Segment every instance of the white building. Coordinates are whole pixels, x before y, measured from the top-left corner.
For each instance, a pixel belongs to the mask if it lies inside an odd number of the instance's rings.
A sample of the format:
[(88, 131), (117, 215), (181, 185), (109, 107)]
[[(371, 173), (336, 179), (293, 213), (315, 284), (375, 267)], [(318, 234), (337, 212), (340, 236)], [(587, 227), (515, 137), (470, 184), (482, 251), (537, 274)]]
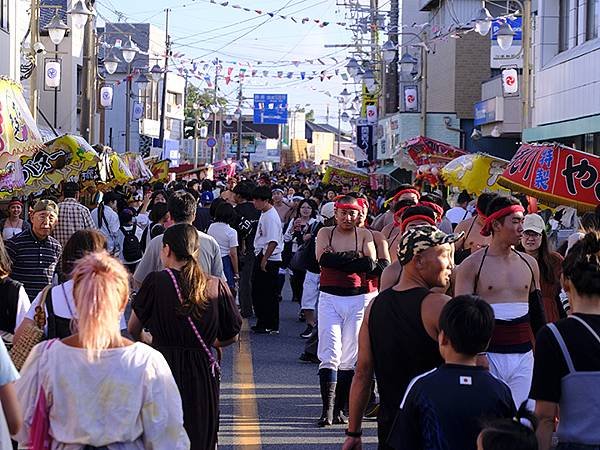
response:
[[(147, 154), (159, 136), (160, 126), (160, 116), (164, 75), (159, 82), (153, 80), (149, 73), (150, 69), (157, 63), (163, 69), (165, 49), (165, 32), (150, 24), (107, 23), (104, 32), (106, 42), (113, 45), (119, 40), (124, 43), (130, 34), (134, 43), (140, 50), (131, 63), (128, 71), (128, 65), (124, 62), (119, 63), (117, 71), (112, 75), (107, 75), (104, 83), (112, 86), (114, 91), (112, 108), (104, 112), (103, 126), (104, 134), (104, 143), (119, 152), (124, 152), (126, 148), (126, 130), (127, 74), (133, 73), (130, 93), (131, 103), (130, 151)], [(170, 69), (167, 75), (167, 89), (164, 136), (168, 148), (179, 148), (183, 135), (184, 115), (185, 78)], [(141, 73), (147, 76), (149, 83), (144, 87), (135, 82)], [(136, 117), (134, 105), (138, 101), (142, 114)], [(121, 59), (120, 52), (116, 55)]]
[(537, 13), (534, 17), (533, 53), (534, 57), (533, 90), (531, 101), (532, 117), (531, 128), (523, 130), (523, 138), (527, 141), (557, 141), (589, 152), (600, 153), (600, 0), (546, 0), (537, 2)]
[(20, 2), (19, 0), (0, 0), (0, 55), (2, 55), (0, 59), (0, 75), (16, 81), (19, 81), (20, 52), (20, 44), (19, 33), (17, 33), (17, 24), (21, 21), (26, 21), (25, 10), (17, 7)]

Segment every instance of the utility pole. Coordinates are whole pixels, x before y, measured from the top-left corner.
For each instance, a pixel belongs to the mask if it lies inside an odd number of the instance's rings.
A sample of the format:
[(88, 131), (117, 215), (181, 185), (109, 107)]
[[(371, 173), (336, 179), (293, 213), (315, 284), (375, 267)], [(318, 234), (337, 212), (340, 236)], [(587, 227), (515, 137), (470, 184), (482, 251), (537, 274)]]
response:
[(169, 25), (169, 15), (171, 10), (169, 8), (165, 9), (166, 14), (165, 37), (165, 50), (164, 73), (162, 92), (161, 106), (160, 119), (159, 138), (159, 142), (160, 146), (164, 149), (164, 135), (166, 106), (167, 86), (168, 69), (168, 65), (170, 54), (170, 48)]
[(132, 82), (131, 67), (131, 63), (127, 63), (127, 70), (126, 93), (126, 107), (125, 140), (125, 151), (128, 152), (130, 151), (130, 145), (131, 123), (131, 98)]
[(237, 155), (237, 161), (241, 161), (241, 155), (242, 133), (242, 108), (241, 110), (243, 97), (242, 87), (242, 83), (240, 79), (239, 83), (238, 104), (238, 111), (239, 109), (237, 128), (238, 135), (237, 150), (236, 157)]
[(390, 5), (390, 10), (389, 39), (396, 45), (395, 57), (390, 65), (384, 65), (387, 70), (391, 65), (391, 70), (384, 75), (385, 79), (386, 95), (384, 113), (387, 114), (396, 114), (399, 110), (399, 87), (398, 64), (399, 52), (398, 48), (399, 36), (399, 0), (391, 0)]
[(30, 91), (30, 95), (29, 99), (30, 103), (30, 109), (35, 122), (37, 118), (38, 100), (38, 78), (37, 74), (38, 70), (38, 55), (36, 49), (33, 48), (34, 44), (40, 41), (39, 31), (40, 23), (40, 9), (39, 0), (32, 0), (31, 3), (30, 37), (31, 51), (33, 55), (33, 62), (34, 66), (29, 79)]
[[(94, 129), (94, 117), (96, 93), (96, 74), (97, 66), (95, 30), (95, 16), (89, 18), (86, 23), (84, 28), (83, 47), (82, 91), (81, 98), (80, 132), (83, 138), (91, 144), (95, 140)], [(88, 0), (87, 5), (90, 10), (94, 9), (95, 0)]]
[[(216, 108), (218, 105), (218, 99), (217, 95), (218, 91), (218, 81), (219, 63), (217, 60), (217, 64), (215, 67), (214, 90), (214, 97), (213, 101), (214, 105), (213, 112), (213, 132), (212, 136), (217, 140), (217, 131), (216, 127), (217, 123), (217, 112)], [(210, 164), (213, 164), (214, 160), (214, 146), (210, 148)], [(218, 146), (218, 140), (217, 143)]]
[[(420, 123), (420, 136), (426, 137), (427, 133), (427, 84), (428, 62), (428, 50), (423, 44), (421, 47), (421, 100)], [(422, 38), (421, 42), (427, 42), (427, 33), (424, 31), (422, 34)]]
[(341, 102), (338, 107), (338, 117), (337, 136), (337, 156), (340, 156), (340, 151), (341, 131)]
[(529, 127), (529, 104), (530, 92), (531, 70), (531, 51), (530, 49), (532, 24), (531, 19), (531, 0), (523, 0), (522, 32), (523, 46), (523, 69), (522, 76), (523, 80), (522, 99), (522, 131)]
[(194, 110), (195, 115), (194, 120), (194, 168), (195, 170), (198, 166), (199, 146), (198, 131), (199, 119), (199, 115), (197, 110)]

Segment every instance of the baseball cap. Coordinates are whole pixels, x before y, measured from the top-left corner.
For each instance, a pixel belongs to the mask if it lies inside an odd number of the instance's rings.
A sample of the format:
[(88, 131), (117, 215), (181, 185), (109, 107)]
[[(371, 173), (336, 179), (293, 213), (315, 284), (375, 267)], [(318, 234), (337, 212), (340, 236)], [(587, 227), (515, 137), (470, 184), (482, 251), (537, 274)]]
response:
[(42, 199), (38, 201), (37, 201), (34, 207), (34, 213), (39, 212), (45, 211), (53, 213), (57, 216), (58, 216), (58, 207), (56, 203), (54, 201), (46, 199)]
[(208, 191), (204, 191), (201, 193), (201, 197), (200, 199), (202, 204), (205, 205), (212, 203), (213, 199), (214, 201), (214, 196), (212, 192)]
[(400, 239), (398, 249), (398, 260), (402, 266), (407, 264), (418, 254), (428, 249), (441, 245), (455, 242), (462, 238), (464, 233), (456, 234), (447, 234), (440, 230), (436, 227), (431, 225), (420, 225), (406, 231)]
[(327, 220), (327, 219), (331, 219), (334, 215), (335, 203), (333, 202), (328, 202), (321, 207), (320, 213), (323, 218)]
[(537, 214), (529, 214), (525, 216), (523, 224), (523, 231), (533, 231), (541, 235), (545, 228), (545, 223), (541, 216)]

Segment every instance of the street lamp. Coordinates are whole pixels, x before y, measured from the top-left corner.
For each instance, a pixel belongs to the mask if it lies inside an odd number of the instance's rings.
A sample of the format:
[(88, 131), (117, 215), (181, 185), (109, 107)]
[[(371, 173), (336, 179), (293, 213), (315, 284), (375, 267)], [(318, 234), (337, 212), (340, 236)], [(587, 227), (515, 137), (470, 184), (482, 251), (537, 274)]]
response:
[(479, 11), (474, 20), (475, 22), (475, 31), (482, 36), (484, 36), (488, 34), (491, 28), (492, 24), (493, 17), (491, 15), (489, 11), (485, 6), (485, 1)]
[(202, 116), (205, 121), (209, 119), (211, 114), (211, 112), (207, 109), (202, 112)]
[(137, 46), (132, 42), (131, 37), (129, 35), (128, 39), (122, 47), (121, 45), (121, 52), (124, 60), (128, 64), (132, 62), (139, 50)]
[(353, 77), (356, 83), (360, 83), (363, 79), (364, 73), (365, 73), (363, 69), (360, 66)]
[(104, 67), (107, 72), (111, 75), (115, 73), (117, 69), (118, 65), (121, 61), (114, 53), (115, 52), (111, 49), (110, 49), (108, 54), (104, 59)]
[(365, 86), (369, 92), (373, 92), (376, 84), (375, 76), (372, 69), (369, 66), (365, 71), (362, 77), (362, 81), (364, 82)]
[(151, 75), (153, 80), (156, 82), (157, 82), (161, 79), (162, 75), (163, 72), (161, 67), (160, 67), (157, 62), (151, 69), (150, 72)]
[(344, 111), (341, 115), (341, 120), (345, 122), (348, 122), (350, 119), (350, 117), (348, 113)]
[(381, 48), (383, 54), (383, 58), (386, 63), (389, 64), (396, 58), (396, 52), (397, 48), (395, 44), (390, 40), (386, 41)]
[(138, 77), (135, 81), (135, 82), (140, 88), (141, 89), (145, 89), (148, 84), (150, 83), (150, 81), (147, 76), (143, 73), (140, 72)]
[(68, 11), (68, 14), (71, 14), (73, 24), (75, 28), (82, 29), (86, 24), (89, 17), (93, 15), (93, 12), (84, 4), (82, 0), (77, 0), (77, 2), (73, 5), (72, 9)]
[(500, 24), (500, 25), (496, 34), (497, 40), (499, 47), (503, 50), (507, 50), (511, 47), (515, 33), (511, 26), (505, 21)]
[(57, 10), (54, 16), (51, 20), (46, 27), (46, 29), (52, 42), (56, 45), (60, 45), (65, 36), (65, 35), (69, 28), (61, 19)]
[(346, 89), (348, 88), (344, 88), (340, 95), (341, 96), (346, 100), (351, 96), (351, 93)]
[(346, 66), (346, 68), (349, 74), (354, 77), (360, 68), (359, 64), (355, 58), (350, 58)]
[(226, 125), (229, 126), (232, 124), (233, 120), (232, 116), (230, 115), (228, 115), (225, 120)]
[(407, 52), (408, 53), (404, 53), (399, 62), (401, 71), (402, 73), (411, 74), (413, 71), (418, 61), (417, 59)]

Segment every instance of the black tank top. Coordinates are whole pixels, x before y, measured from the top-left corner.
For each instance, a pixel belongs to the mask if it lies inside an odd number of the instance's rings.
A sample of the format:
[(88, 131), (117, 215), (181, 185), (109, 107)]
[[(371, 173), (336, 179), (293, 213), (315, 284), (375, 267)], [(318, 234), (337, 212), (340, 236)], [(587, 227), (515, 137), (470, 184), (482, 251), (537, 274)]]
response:
[(10, 278), (6, 277), (0, 280), (0, 330), (14, 335), (15, 329), (19, 295), (22, 284)]
[(439, 366), (443, 361), (440, 355), (437, 342), (431, 338), (424, 327), (421, 315), (421, 307), (423, 300), (431, 293), (426, 288), (414, 288), (404, 291), (386, 290), (373, 300), (368, 324), (369, 328), (371, 346), (373, 351), (374, 367), (380, 394), (380, 403), (379, 422), (393, 421), (407, 386), (414, 377)]

